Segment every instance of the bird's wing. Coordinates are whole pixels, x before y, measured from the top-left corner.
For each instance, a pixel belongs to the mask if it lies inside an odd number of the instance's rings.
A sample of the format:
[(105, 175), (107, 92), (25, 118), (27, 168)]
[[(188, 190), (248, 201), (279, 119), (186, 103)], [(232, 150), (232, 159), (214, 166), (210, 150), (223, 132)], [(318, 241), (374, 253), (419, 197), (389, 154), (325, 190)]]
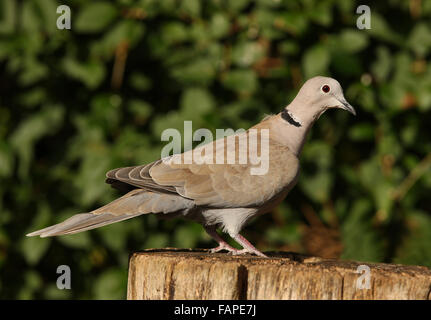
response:
[[(299, 167), (298, 159), (288, 148), (273, 140), (268, 139), (266, 145), (262, 140), (264, 136), (261, 130), (249, 131), (220, 139), (181, 154), (177, 154), (142, 166), (119, 168), (107, 173), (108, 183), (119, 182), (156, 193), (177, 195), (194, 201), (196, 205), (220, 208), (229, 207), (241, 207), (258, 206), (267, 201), (290, 184), (296, 177)], [(266, 174), (255, 174), (254, 170), (259, 167), (265, 167), (263, 161), (267, 161), (267, 170)], [(252, 151), (261, 158), (259, 163), (251, 155)], [(263, 157), (264, 151), (268, 154), (267, 158)]]
[[(176, 163), (174, 157), (165, 162), (161, 161), (150, 168), (149, 173), (153, 181), (162, 186), (170, 188), (174, 187), (177, 193), (186, 198), (193, 199), (196, 205), (220, 208), (235, 207), (255, 207), (261, 205), (276, 195), (296, 179), (299, 167), (298, 159), (285, 147), (271, 140), (268, 146), (268, 169), (266, 173), (259, 175), (252, 173), (252, 168), (260, 168), (261, 164), (253, 165), (249, 155), (246, 164), (226, 164), (216, 164)], [(235, 150), (229, 150), (229, 146), (224, 146), (225, 154), (234, 153), (238, 161), (238, 143)], [(220, 151), (223, 147), (218, 147), (214, 141), (212, 149)]]
[(152, 178), (149, 174), (149, 170), (155, 165), (156, 165), (163, 160), (157, 160), (157, 161), (144, 165), (128, 167), (124, 167), (111, 170), (106, 175), (106, 182), (110, 184), (114, 187), (121, 190), (130, 191), (128, 187), (132, 186), (136, 188), (144, 189), (150, 191), (161, 193), (167, 193), (176, 194), (175, 188), (168, 186), (162, 186), (154, 182)]

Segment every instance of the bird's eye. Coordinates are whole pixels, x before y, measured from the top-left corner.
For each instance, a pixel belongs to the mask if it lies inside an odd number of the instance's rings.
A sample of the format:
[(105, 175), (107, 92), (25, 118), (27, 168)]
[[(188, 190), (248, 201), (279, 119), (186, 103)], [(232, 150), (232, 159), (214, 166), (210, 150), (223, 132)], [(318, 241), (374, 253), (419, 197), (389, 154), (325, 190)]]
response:
[(325, 86), (322, 86), (321, 90), (325, 93), (328, 93), (330, 91), (330, 87), (327, 85), (323, 85)]

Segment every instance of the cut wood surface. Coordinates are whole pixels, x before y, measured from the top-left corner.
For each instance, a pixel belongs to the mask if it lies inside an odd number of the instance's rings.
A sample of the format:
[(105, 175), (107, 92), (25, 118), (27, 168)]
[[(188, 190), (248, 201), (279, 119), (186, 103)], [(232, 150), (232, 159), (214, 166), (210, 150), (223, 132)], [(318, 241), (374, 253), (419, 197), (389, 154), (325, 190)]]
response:
[(203, 249), (152, 249), (134, 253), (129, 261), (128, 299), (154, 299), (159, 300), (182, 299), (293, 299), (333, 299), (337, 300), (356, 299), (431, 299), (431, 270), (422, 266), (410, 266), (390, 264), (359, 262), (319, 258), (293, 253), (280, 252), (266, 253), (270, 258), (264, 258), (253, 256), (233, 256), (226, 253), (212, 254)]

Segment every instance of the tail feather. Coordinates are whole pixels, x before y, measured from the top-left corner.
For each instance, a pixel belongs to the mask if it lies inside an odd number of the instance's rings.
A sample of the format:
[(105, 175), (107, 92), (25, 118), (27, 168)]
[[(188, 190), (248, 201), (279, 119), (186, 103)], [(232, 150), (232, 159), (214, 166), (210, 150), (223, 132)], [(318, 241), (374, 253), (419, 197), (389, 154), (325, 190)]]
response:
[(62, 222), (52, 226), (27, 234), (27, 236), (36, 236), (45, 237), (72, 234), (100, 227), (120, 221), (126, 220), (143, 214), (154, 213), (174, 213), (194, 206), (193, 200), (185, 199), (178, 195), (165, 194), (161, 194), (150, 192), (140, 189), (136, 189), (106, 205), (89, 213), (85, 213), (77, 214)]
[(66, 220), (58, 224), (27, 234), (27, 236), (39, 236), (43, 238), (46, 237), (70, 234), (72, 234), (84, 231), (89, 230), (120, 221), (132, 218), (137, 216), (141, 214), (124, 215), (120, 216), (116, 216), (110, 213), (95, 214), (89, 213), (83, 213), (81, 214), (77, 214)]
[(77, 214), (60, 223), (44, 229), (29, 234), (26, 236), (34, 236), (39, 235), (42, 237), (53, 235), (56, 233), (63, 231), (71, 230), (80, 226), (84, 227), (88, 225), (88, 220), (100, 219), (102, 215), (96, 215), (89, 213), (83, 213), (81, 214)]

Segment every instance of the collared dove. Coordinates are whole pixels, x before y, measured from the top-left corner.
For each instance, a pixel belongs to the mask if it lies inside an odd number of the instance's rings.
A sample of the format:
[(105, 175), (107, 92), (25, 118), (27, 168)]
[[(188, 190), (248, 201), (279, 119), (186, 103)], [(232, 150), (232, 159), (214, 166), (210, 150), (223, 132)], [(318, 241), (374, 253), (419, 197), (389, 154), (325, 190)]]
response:
[[(167, 217), (183, 217), (201, 223), (206, 231), (219, 245), (210, 252), (225, 250), (235, 255), (249, 253), (266, 257), (244, 238), (239, 232), (250, 219), (270, 211), (282, 201), (297, 181), (299, 172), (299, 158), (307, 133), (315, 121), (329, 108), (341, 108), (355, 115), (355, 110), (345, 99), (339, 82), (334, 79), (326, 77), (315, 77), (306, 81), (293, 101), (278, 114), (269, 116), (245, 132), (238, 134), (238, 138), (233, 145), (227, 142), (228, 136), (198, 148), (207, 156), (220, 151), (223, 157), (234, 156), (236, 162), (210, 163), (181, 161), (194, 150), (164, 158), (146, 165), (114, 169), (108, 172), (106, 182), (114, 187), (128, 193), (106, 205), (89, 213), (76, 214), (63, 222), (31, 233), (27, 235), (45, 237), (72, 234), (99, 227), (145, 214), (153, 213)], [(252, 163), (238, 163), (240, 153), (239, 138), (249, 139), (253, 128), (261, 138), (264, 131), (268, 132), (268, 166), (266, 174), (252, 174)], [(244, 248), (240, 250), (231, 247), (215, 230), (219, 227)]]

